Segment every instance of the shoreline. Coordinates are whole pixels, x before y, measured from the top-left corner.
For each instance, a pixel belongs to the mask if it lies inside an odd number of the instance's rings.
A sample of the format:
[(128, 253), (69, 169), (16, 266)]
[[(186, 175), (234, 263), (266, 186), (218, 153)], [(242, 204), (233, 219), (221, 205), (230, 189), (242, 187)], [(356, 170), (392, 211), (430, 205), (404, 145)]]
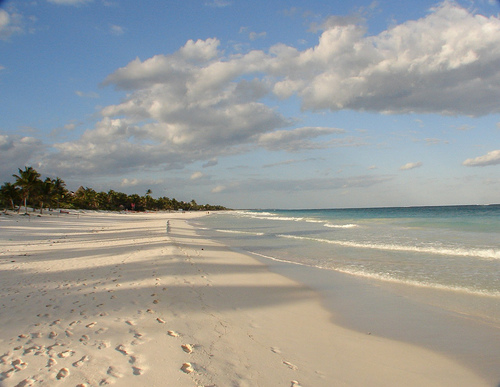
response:
[(32, 221), (0, 218), (0, 266), (1, 301), (0, 370), (2, 387), (24, 384), (88, 386), (117, 382), (124, 386), (141, 385), (212, 386), (326, 386), (381, 386), (394, 385), (417, 386), (489, 386), (494, 385), (460, 364), (438, 353), (413, 345), (347, 329), (333, 322), (331, 311), (325, 308), (321, 294), (304, 284), (272, 271), (269, 266), (249, 255), (233, 251), (228, 247), (200, 236), (186, 220), (202, 214), (103, 214), (93, 213), (74, 218), (43, 216)]
[(304, 284), (318, 292), (322, 297), (324, 307), (331, 311), (333, 323), (349, 329), (411, 344), (437, 352), (457, 361), (484, 376), (490, 381), (492, 386), (497, 386), (500, 379), (498, 364), (500, 360), (500, 330), (497, 324), (477, 316), (464, 315), (429, 303), (428, 296), (423, 302), (423, 297), (415, 297), (414, 293), (420, 289), (395, 290), (390, 286), (339, 272), (279, 261), (255, 255), (257, 259), (267, 265), (270, 270)]

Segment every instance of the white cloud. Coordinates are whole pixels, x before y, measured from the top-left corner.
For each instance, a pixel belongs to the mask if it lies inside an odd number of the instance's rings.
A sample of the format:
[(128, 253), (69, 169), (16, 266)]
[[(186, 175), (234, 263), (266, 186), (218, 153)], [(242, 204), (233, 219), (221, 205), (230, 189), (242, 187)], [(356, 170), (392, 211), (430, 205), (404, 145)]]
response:
[(111, 25), (110, 27), (110, 31), (112, 35), (119, 36), (124, 34), (124, 32), (125, 32), (123, 27), (116, 25)]
[[(176, 52), (168, 55), (157, 55), (143, 61), (137, 58), (108, 76), (103, 83), (128, 92), (122, 103), (104, 107), (101, 111), (103, 118), (95, 127), (85, 132), (78, 141), (55, 144), (56, 151), (43, 160), (53, 167), (90, 173), (125, 171), (144, 167), (181, 168), (189, 163), (245, 152), (258, 146), (270, 150), (295, 151), (345, 145), (360, 145), (353, 139), (335, 139), (322, 142), (315, 140), (320, 136), (344, 133), (341, 129), (308, 127), (284, 130), (293, 124), (293, 120), (282, 116), (277, 109), (264, 103), (263, 98), (277, 96), (283, 99), (297, 94), (304, 109), (347, 109), (397, 113), (414, 112), (476, 115), (499, 112), (500, 85), (500, 20), (494, 16), (489, 18), (473, 14), (451, 2), (445, 2), (422, 19), (397, 25), (375, 36), (368, 36), (365, 28), (349, 19), (329, 20), (316, 46), (302, 51), (283, 44), (272, 46), (268, 52), (255, 50), (242, 54), (224, 56), (218, 39), (190, 40)], [(439, 140), (429, 138), (426, 143), (435, 143)]]
[(500, 164), (500, 150), (496, 150), (489, 152), (485, 155), (474, 158), (470, 158), (464, 161), (463, 164), (465, 166), (475, 167), (476, 166), (485, 166), (496, 165)]
[(139, 184), (139, 180), (134, 178), (135, 179), (131, 179), (126, 178), (122, 179), (120, 186), (125, 187), (135, 186)]
[(203, 177), (203, 173), (199, 172), (199, 171), (195, 172), (190, 176), (191, 181), (192, 180), (195, 180), (200, 178)]
[(14, 9), (12, 6), (8, 11), (0, 8), (0, 40), (8, 40), (11, 36), (16, 34), (20, 34), (24, 32), (24, 17)]
[(77, 142), (55, 144), (59, 152), (48, 159), (61, 168), (71, 168), (76, 163), (81, 173), (93, 173), (104, 170), (122, 170), (143, 166), (163, 165), (166, 169), (177, 168), (197, 160), (208, 160), (218, 156), (242, 151), (242, 146), (255, 143), (259, 135), (288, 125), (288, 121), (273, 109), (257, 101), (270, 92), (266, 82), (258, 79), (249, 80), (238, 78), (259, 62), (262, 55), (251, 53), (225, 61), (221, 60), (217, 48), (219, 43), (215, 38), (204, 41), (189, 41), (173, 55), (156, 56), (143, 62), (137, 59), (110, 75), (104, 82), (130, 91), (129, 95), (121, 104), (104, 107), (101, 112), (103, 118), (94, 129), (87, 130)]
[(213, 193), (218, 193), (222, 192), (226, 190), (226, 187), (222, 185), (219, 185), (217, 186), (210, 191)]
[(280, 63), (278, 68), (282, 78), (274, 87), (276, 94), (284, 98), (294, 93), (302, 98), (303, 107), (307, 109), (327, 109), (336, 110), (347, 109), (397, 113), (417, 112), (422, 113), (481, 115), (500, 111), (497, 102), (500, 96), (500, 81), (500, 20), (496, 17), (486, 17), (473, 14), (451, 2), (446, 2), (433, 10), (427, 17), (397, 25), (375, 36), (366, 36), (366, 29), (360, 25), (344, 23), (336, 24), (322, 33), (318, 45), (302, 52), (286, 49), (288, 58)]
[(11, 181), (12, 173), (25, 166), (32, 165), (36, 168), (38, 165), (33, 164), (44, 148), (41, 141), (32, 137), (21, 136), (17, 135), (0, 135), (0, 181)]
[(421, 167), (423, 165), (422, 162), (410, 162), (400, 167), (400, 170), (409, 170)]

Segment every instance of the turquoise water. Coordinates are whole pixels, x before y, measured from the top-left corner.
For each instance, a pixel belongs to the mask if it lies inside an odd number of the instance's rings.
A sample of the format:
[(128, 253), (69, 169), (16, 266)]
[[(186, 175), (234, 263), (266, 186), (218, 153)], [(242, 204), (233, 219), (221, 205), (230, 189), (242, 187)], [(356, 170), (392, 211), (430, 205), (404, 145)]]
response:
[(206, 235), (220, 240), (227, 245), (271, 259), (336, 271), (380, 282), (459, 293), (496, 299), (500, 299), (500, 205), (490, 206), (461, 206), (349, 209), (235, 211), (212, 214), (196, 221)]
[(235, 211), (212, 214), (192, 220), (203, 235), (236, 249), (257, 255), (271, 270), (296, 280), (320, 292), (325, 306), (331, 309), (333, 318), (338, 323), (350, 329), (411, 343), (437, 351), (470, 368), (497, 387), (500, 378), (498, 364), (500, 357), (500, 206), (447, 206), (437, 207), (300, 210)]

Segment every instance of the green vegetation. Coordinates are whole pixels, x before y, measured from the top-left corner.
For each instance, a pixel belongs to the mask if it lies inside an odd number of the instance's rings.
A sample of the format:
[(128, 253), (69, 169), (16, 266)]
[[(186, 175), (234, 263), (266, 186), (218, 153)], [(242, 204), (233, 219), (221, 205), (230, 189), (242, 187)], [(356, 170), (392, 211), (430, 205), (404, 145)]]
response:
[(114, 211), (125, 210), (145, 211), (178, 210), (191, 211), (226, 210), (223, 206), (205, 204), (200, 206), (194, 199), (189, 202), (179, 201), (173, 198), (163, 197), (156, 199), (151, 196), (152, 192), (149, 188), (143, 197), (137, 194), (130, 195), (112, 190), (105, 192), (97, 192), (91, 188), (81, 186), (74, 192), (67, 191), (65, 182), (61, 178), (52, 179), (48, 177), (42, 180), (39, 173), (31, 167), (25, 167), (24, 171), (20, 167), (18, 173), (12, 176), (17, 180), (13, 183), (6, 182), (0, 188), (0, 203), (3, 208), (15, 210), (17, 205), (18, 213), (23, 205), (26, 214), (28, 206), (38, 210), (42, 213), (44, 209), (60, 208), (73, 209), (108, 210)]

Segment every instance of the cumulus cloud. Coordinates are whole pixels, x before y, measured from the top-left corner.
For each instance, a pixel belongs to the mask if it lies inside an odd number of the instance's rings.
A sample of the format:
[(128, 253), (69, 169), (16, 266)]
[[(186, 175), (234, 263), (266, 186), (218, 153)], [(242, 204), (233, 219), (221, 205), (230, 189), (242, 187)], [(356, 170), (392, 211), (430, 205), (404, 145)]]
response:
[(220, 43), (215, 38), (202, 41), (188, 41), (181, 49), (170, 55), (158, 55), (143, 62), (137, 59), (110, 75), (104, 83), (131, 92), (121, 104), (104, 107), (101, 112), (103, 119), (92, 129), (86, 131), (78, 141), (56, 144), (57, 154), (51, 156), (49, 160), (60, 168), (67, 168), (77, 161), (80, 172), (90, 173), (105, 170), (123, 170), (136, 167), (162, 165), (167, 169), (176, 168), (197, 160), (209, 160), (220, 155), (237, 153), (241, 146), (256, 143), (258, 135), (287, 126), (290, 122), (273, 109), (258, 101), (270, 92), (265, 80), (257, 79), (241, 79), (258, 60), (262, 55), (250, 53), (227, 61), (221, 60), (217, 47)]
[(17, 135), (0, 135), (0, 181), (10, 181), (13, 172), (17, 171), (17, 168), (27, 166), (32, 164), (43, 148), (43, 145), (41, 141), (32, 137), (21, 136)]
[(421, 167), (423, 165), (422, 162), (410, 162), (400, 167), (400, 170), (409, 170)]
[[(43, 160), (53, 167), (74, 170), (74, 166), (83, 173), (112, 173), (145, 167), (180, 168), (195, 161), (204, 161), (261, 147), (268, 150), (294, 151), (344, 145), (346, 140), (317, 141), (320, 136), (344, 133), (341, 129), (309, 127), (289, 129), (295, 121), (281, 115), (277, 109), (269, 104), (273, 97), (286, 98), (297, 95), (304, 109), (319, 110), (323, 109), (336, 110), (345, 109), (391, 113), (405, 113), (410, 112), (477, 115), (500, 112), (500, 22), (499, 18), (477, 15), (451, 2), (446, 2), (430, 11), (426, 17), (394, 26), (376, 36), (369, 36), (364, 26), (353, 18), (330, 18), (323, 24), (317, 45), (303, 50), (282, 44), (275, 45), (267, 51), (253, 50), (246, 53), (227, 55), (219, 49), (219, 39), (190, 40), (176, 52), (166, 55), (157, 55), (145, 60), (136, 59), (109, 75), (102, 84), (128, 92), (120, 103), (101, 108), (102, 120), (93, 128), (88, 130), (76, 141), (55, 144), (56, 151)], [(437, 143), (436, 139), (427, 139), (427, 143)], [(411, 164), (403, 170), (420, 166)]]
[(464, 166), (477, 167), (487, 166), (500, 164), (500, 150), (495, 150), (489, 152), (485, 155), (474, 158), (470, 158), (464, 161), (463, 164)]
[(273, 87), (277, 95), (288, 97), (294, 93), (302, 98), (303, 107), (307, 109), (327, 109), (336, 110), (347, 109), (397, 113), (417, 112), (422, 113), (463, 114), (476, 116), (500, 111), (496, 102), (500, 96), (500, 88), (491, 85), (498, 85), (500, 80), (500, 20), (496, 17), (487, 17), (473, 14), (451, 2), (445, 2), (424, 18), (397, 25), (375, 36), (367, 36), (364, 25), (348, 23), (345, 19), (342, 23), (331, 23), (331, 27), (324, 31), (320, 37), (318, 45), (302, 52), (287, 49), (289, 59), (281, 64), (284, 78)]

